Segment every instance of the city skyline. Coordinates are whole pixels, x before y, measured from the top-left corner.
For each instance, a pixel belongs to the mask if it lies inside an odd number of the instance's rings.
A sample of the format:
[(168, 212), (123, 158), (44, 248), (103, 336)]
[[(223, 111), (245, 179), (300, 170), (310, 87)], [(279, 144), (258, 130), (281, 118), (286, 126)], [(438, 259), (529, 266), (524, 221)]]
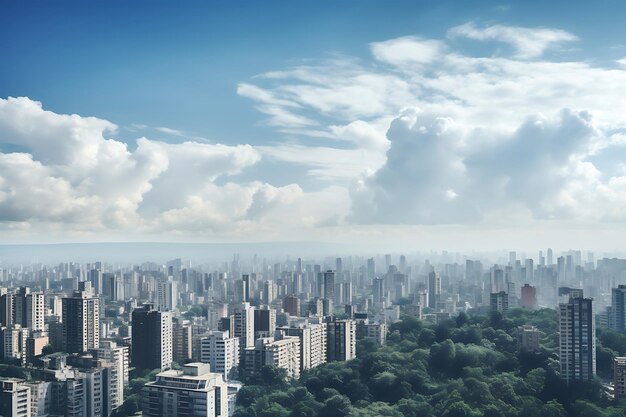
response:
[[(623, 158), (626, 121), (620, 106), (626, 83), (626, 47), (620, 41), (626, 33), (618, 21), (624, 6), (612, 1), (601, 7), (575, 2), (567, 18), (539, 12), (566, 7), (562, 1), (549, 5), (490, 2), (456, 8), (453, 2), (410, 2), (392, 8), (380, 3), (303, 6), (299, 13), (286, 3), (238, 8), (190, 2), (177, 8), (160, 2), (148, 9), (144, 3), (102, 5), (9, 3), (0, 17), (0, 54), (11, 65), (0, 67), (0, 244), (95, 242), (300, 242), (366, 245), (373, 250), (457, 250), (536, 249), (540, 244), (564, 250), (575, 248), (618, 252), (625, 227)], [(588, 15), (606, 23), (588, 28)]]

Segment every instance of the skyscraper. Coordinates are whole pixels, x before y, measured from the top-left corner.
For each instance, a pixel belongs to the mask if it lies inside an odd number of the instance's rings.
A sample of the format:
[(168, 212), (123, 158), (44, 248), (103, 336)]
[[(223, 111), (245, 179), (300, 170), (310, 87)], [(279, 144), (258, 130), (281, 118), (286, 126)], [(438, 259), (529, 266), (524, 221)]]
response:
[(588, 380), (594, 378), (596, 371), (596, 356), (595, 323), (593, 308), (593, 300), (589, 298), (571, 297), (568, 302), (559, 304), (559, 354), (561, 374), (561, 378), (568, 382), (572, 380)]
[(340, 320), (332, 319), (327, 324), (327, 361), (345, 361), (353, 359), (356, 355), (356, 322), (353, 320)]
[(433, 271), (429, 273), (428, 280), (428, 307), (435, 309), (438, 308), (439, 299), (441, 294), (441, 278), (439, 273)]
[(78, 353), (99, 348), (100, 328), (100, 301), (98, 297), (94, 296), (90, 287), (90, 283), (86, 283), (83, 290), (74, 291), (73, 296), (62, 299), (63, 346), (65, 351), (69, 353)]
[(135, 309), (132, 313), (132, 344), (131, 365), (139, 369), (168, 369), (172, 366), (173, 354), (172, 327), (172, 317), (170, 312), (165, 312), (156, 310), (153, 304), (144, 304), (141, 308)]
[(626, 285), (619, 285), (618, 288), (612, 288), (612, 307), (611, 312), (612, 316), (610, 321), (614, 330), (624, 333), (626, 330)]
[(240, 337), (240, 347), (245, 348), (254, 347), (254, 333), (255, 325), (254, 321), (255, 315), (255, 309), (246, 302), (237, 306), (234, 310), (233, 318), (234, 322), (231, 326), (233, 329), (233, 337)]

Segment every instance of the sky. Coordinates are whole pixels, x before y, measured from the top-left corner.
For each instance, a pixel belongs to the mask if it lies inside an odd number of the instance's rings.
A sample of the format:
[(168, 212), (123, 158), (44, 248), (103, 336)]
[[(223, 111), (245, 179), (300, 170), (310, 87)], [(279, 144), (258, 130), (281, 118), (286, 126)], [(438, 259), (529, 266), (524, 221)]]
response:
[(131, 241), (172, 242), (261, 242), (298, 241), (392, 245), (418, 249), (483, 249), (556, 247), (619, 250), (626, 227), (626, 26), (622, 25), (626, 4), (616, 1), (590, 2), (325, 1), (317, 2), (168, 2), (135, 0), (98, 2), (0, 1), (0, 244)]

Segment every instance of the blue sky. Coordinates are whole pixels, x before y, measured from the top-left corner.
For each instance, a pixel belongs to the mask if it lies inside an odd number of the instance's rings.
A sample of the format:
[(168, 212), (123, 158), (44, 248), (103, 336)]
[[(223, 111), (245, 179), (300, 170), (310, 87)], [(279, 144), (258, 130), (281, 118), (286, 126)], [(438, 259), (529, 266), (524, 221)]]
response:
[[(528, 246), (546, 233), (564, 244), (585, 229), (597, 244), (612, 242), (612, 232), (626, 217), (605, 207), (621, 205), (622, 154), (620, 133), (626, 126), (613, 114), (621, 91), (626, 50), (623, 2), (453, 2), (449, 1), (241, 2), (159, 2), (149, 1), (69, 2), (4, 1), (0, 5), (0, 99), (23, 97), (26, 101), (5, 103), (5, 125), (0, 124), (0, 167), (35, 172), (34, 163), (58, 195), (67, 192), (68, 207), (60, 205), (53, 215), (46, 214), (46, 193), (28, 192), (28, 180), (0, 174), (0, 225), (6, 242), (97, 240), (322, 240), (387, 239), (413, 243), (417, 236), (440, 239), (440, 245), (456, 244), (455, 232), (504, 245), (515, 227), (522, 228)], [(528, 148), (541, 155), (517, 167), (514, 162)], [(107, 189), (122, 189), (117, 174), (138, 179), (121, 194)], [(498, 209), (484, 209), (490, 194), (498, 196)], [(76, 153), (74, 159), (57, 155), (55, 147)], [(92, 205), (104, 206), (102, 213), (83, 213)], [(526, 132), (546, 139), (536, 146)], [(528, 78), (531, 91), (515, 90)], [(121, 170), (106, 177), (106, 166)], [(592, 206), (591, 200), (604, 202), (602, 207)], [(433, 143), (428, 134), (444, 139)], [(544, 193), (533, 189), (545, 184)]]

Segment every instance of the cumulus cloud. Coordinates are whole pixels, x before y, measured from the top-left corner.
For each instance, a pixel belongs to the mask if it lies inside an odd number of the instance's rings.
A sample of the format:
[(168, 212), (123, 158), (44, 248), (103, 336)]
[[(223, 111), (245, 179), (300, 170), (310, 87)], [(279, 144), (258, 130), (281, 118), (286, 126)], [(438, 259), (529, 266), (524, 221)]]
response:
[[(115, 138), (117, 125), (99, 118), (57, 114), (43, 109), (41, 103), (25, 98), (0, 99), (0, 170), (0, 229), (26, 233), (46, 227), (78, 231), (132, 230), (142, 233), (237, 237), (241, 239), (298, 238), (323, 230), (342, 230), (352, 236), (373, 236), (368, 224), (445, 225), (554, 224), (555, 220), (596, 225), (626, 220), (626, 139), (626, 116), (621, 106), (626, 92), (626, 72), (622, 60), (607, 66), (565, 59), (549, 60), (547, 50), (576, 39), (575, 35), (553, 28), (525, 28), (496, 25), (482, 27), (470, 23), (450, 29), (446, 40), (410, 36), (370, 43), (371, 60), (340, 56), (261, 74), (239, 84), (236, 93), (251, 100), (279, 136), (259, 146), (198, 143), (191, 138), (175, 145), (141, 137), (131, 146)], [(494, 53), (492, 42), (485, 42), (469, 56), (462, 51), (458, 38), (499, 41), (512, 45), (513, 51)], [(262, 166), (281, 171), (279, 185), (263, 177)], [(184, 131), (167, 132), (185, 138)], [(289, 181), (291, 174), (306, 181)]]
[[(262, 86), (268, 98), (288, 100), (290, 110), (318, 121), (316, 129), (292, 129), (289, 134), (299, 134), (303, 143), (288, 143), (262, 150), (278, 160), (304, 163), (310, 175), (325, 182), (351, 178), (352, 222), (363, 223), (441, 224), (479, 224), (538, 219), (563, 219), (597, 221), (624, 218), (626, 214), (616, 207), (624, 173), (623, 161), (613, 156), (621, 145), (619, 137), (626, 128), (626, 116), (620, 111), (622, 98), (626, 93), (626, 71), (619, 68), (596, 66), (584, 61), (550, 60), (541, 57), (550, 49), (578, 38), (560, 29), (515, 27), (499, 25), (480, 27), (471, 22), (451, 29), (447, 40), (427, 39), (411, 36), (371, 43), (372, 62), (346, 57), (256, 76), (254, 83)], [(488, 43), (471, 57), (456, 49), (451, 39), (460, 37), (505, 42), (513, 46), (513, 52), (494, 55)], [(324, 144), (306, 144), (306, 137), (313, 137)], [(352, 85), (349, 95), (342, 89)], [(360, 80), (376, 80), (366, 84)]]
[[(353, 213), (355, 221), (418, 224), (440, 224), (494, 221), (493, 213), (524, 211), (526, 215), (533, 217), (549, 217), (558, 213), (560, 218), (580, 213), (577, 208), (569, 213), (573, 199), (563, 200), (563, 194), (586, 176), (581, 171), (581, 157), (588, 154), (590, 146), (598, 134), (588, 114), (565, 109), (552, 118), (539, 115), (531, 116), (511, 134), (485, 137), (485, 131), (460, 129), (452, 119), (415, 110), (407, 112), (392, 122), (388, 134), (391, 144), (385, 164), (374, 174), (361, 180), (354, 189)], [(589, 194), (598, 192), (597, 186), (586, 190)]]
[[(44, 110), (41, 103), (23, 97), (0, 99), (0, 145), (17, 145), (27, 150), (23, 152), (0, 152), (0, 230), (38, 233), (45, 230), (63, 230), (70, 236), (77, 233), (88, 236), (104, 232), (125, 233), (134, 235), (180, 233), (204, 235), (211, 233), (230, 235), (238, 232), (255, 235), (273, 225), (278, 234), (287, 225), (312, 225), (338, 215), (314, 200), (330, 202), (329, 191), (306, 193), (296, 184), (280, 187), (258, 182), (243, 184), (229, 182), (229, 178), (258, 163), (261, 153), (249, 145), (206, 144), (189, 141), (176, 144), (168, 144), (143, 137), (138, 139), (134, 151), (125, 143), (107, 136), (116, 132), (116, 126), (105, 120), (75, 115), (64, 115)], [(346, 214), (350, 206), (344, 189), (343, 209)]]

